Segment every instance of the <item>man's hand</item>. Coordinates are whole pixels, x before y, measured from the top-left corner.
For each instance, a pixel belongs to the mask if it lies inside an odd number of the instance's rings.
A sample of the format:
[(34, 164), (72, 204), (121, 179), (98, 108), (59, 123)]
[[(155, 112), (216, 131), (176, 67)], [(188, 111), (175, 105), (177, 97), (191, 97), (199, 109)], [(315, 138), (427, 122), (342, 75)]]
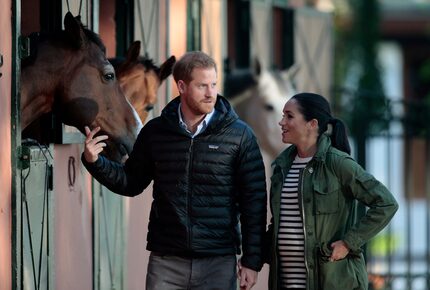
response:
[(258, 273), (255, 271), (246, 267), (242, 266), (240, 260), (238, 262), (238, 277), (240, 281), (240, 289), (248, 290), (250, 289), (256, 284), (257, 280)]
[(347, 245), (343, 240), (338, 240), (340, 241), (333, 242), (331, 245), (332, 249), (333, 249), (331, 257), (328, 259), (332, 262), (343, 259), (346, 257), (350, 250)]
[(101, 141), (107, 140), (109, 136), (105, 135), (101, 135), (94, 138), (95, 134), (99, 132), (101, 128), (97, 127), (91, 131), (88, 126), (85, 126), (85, 132), (86, 136), (84, 153), (84, 157), (87, 162), (92, 163), (96, 161), (97, 161), (99, 153), (101, 153), (106, 145), (106, 143)]

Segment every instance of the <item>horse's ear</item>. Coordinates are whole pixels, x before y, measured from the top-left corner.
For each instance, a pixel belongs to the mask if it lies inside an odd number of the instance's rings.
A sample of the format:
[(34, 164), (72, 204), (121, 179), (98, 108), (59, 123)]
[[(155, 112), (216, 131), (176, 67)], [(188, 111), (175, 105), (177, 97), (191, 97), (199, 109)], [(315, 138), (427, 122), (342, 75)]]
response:
[(281, 74), (283, 78), (284, 79), (288, 80), (292, 82), (295, 78), (300, 69), (300, 66), (296, 63), (294, 63), (291, 67), (286, 70), (282, 71)]
[(140, 55), (141, 42), (139, 41), (134, 41), (130, 46), (126, 54), (126, 63), (129, 63), (137, 61)]
[(261, 74), (262, 70), (261, 64), (258, 58), (254, 58), (253, 70), (254, 74), (254, 75), (258, 77)]
[(174, 64), (176, 63), (176, 59), (174, 55), (173, 55), (168, 59), (160, 66), (160, 70), (159, 77), (160, 81), (162, 81), (165, 79), (172, 73)]
[(68, 40), (69, 40), (72, 46), (78, 49), (81, 48), (85, 40), (85, 35), (83, 30), (82, 25), (79, 20), (74, 17), (73, 16), (70, 12), (67, 12), (64, 19), (64, 24), (65, 30), (68, 36)]

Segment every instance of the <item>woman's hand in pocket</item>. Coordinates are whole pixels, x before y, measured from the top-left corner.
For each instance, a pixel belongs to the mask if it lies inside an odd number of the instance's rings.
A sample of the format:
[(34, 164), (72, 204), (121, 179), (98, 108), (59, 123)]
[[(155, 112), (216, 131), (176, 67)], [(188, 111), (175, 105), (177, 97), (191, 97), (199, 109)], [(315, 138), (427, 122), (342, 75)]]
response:
[(329, 259), (332, 262), (343, 259), (347, 256), (350, 250), (346, 243), (342, 240), (338, 240), (340, 241), (336, 241), (331, 244), (332, 252), (332, 253)]

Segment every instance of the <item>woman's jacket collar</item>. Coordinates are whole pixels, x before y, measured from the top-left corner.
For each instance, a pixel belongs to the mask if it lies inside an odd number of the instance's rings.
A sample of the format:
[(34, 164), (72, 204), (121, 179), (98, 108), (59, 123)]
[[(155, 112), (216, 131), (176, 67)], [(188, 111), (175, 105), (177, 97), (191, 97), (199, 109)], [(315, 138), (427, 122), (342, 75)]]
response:
[[(297, 154), (297, 148), (295, 145), (291, 145), (283, 151), (272, 163), (272, 168), (279, 166), (283, 168), (290, 164)], [(312, 160), (320, 162), (325, 162), (326, 155), (331, 145), (330, 137), (328, 133), (323, 133), (319, 139), (317, 145), (317, 151)]]

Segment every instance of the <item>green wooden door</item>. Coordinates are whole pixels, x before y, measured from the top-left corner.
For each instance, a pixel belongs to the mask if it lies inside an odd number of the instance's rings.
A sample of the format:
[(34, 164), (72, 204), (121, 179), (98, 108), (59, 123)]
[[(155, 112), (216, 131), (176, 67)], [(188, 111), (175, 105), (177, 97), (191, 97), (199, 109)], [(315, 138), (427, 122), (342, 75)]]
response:
[(22, 272), (22, 289), (54, 289), (53, 285), (54, 277), (54, 245), (53, 241), (54, 233), (53, 229), (54, 215), (54, 196), (52, 193), (52, 175), (53, 149), (36, 145), (28, 146), (23, 145), (21, 148), (22, 152), (21, 175), (21, 218), (22, 224), (21, 228)]
[(125, 270), (125, 259), (126, 251), (125, 246), (126, 228), (124, 220), (124, 198), (111, 192), (94, 180), (93, 193), (93, 241), (94, 245), (93, 249), (94, 253), (94, 289), (101, 290), (112, 289), (110, 290), (126, 289), (124, 276)]

